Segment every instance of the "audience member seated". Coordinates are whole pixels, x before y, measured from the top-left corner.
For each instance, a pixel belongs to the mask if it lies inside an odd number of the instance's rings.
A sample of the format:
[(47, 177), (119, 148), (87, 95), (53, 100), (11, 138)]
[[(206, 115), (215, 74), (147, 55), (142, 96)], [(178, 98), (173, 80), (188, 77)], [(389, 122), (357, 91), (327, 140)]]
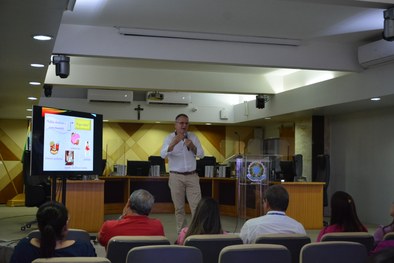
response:
[(390, 215), (393, 219), (393, 221), (389, 224), (385, 226), (381, 225), (377, 228), (374, 234), (374, 239), (376, 244), (384, 239), (384, 237), (387, 233), (392, 232), (394, 231), (394, 203), (392, 203), (390, 210)]
[(290, 234), (301, 234), (306, 235), (306, 232), (302, 224), (285, 214), (289, 203), (289, 196), (287, 190), (281, 185), (272, 185), (265, 191), (263, 199), (263, 206), (265, 215), (255, 218), (247, 220), (241, 229), (240, 236), (244, 243), (254, 243), (257, 236), (263, 234), (277, 233)]
[(185, 240), (189, 236), (193, 235), (206, 234), (223, 234), (224, 232), (221, 225), (219, 206), (216, 200), (207, 197), (201, 199), (198, 204), (196, 210), (189, 227), (185, 227), (181, 230), (175, 244), (183, 245)]
[(147, 190), (140, 189), (133, 192), (123, 210), (123, 213), (118, 220), (109, 220), (103, 223), (98, 235), (98, 240), (100, 244), (106, 247), (110, 239), (115, 236), (164, 236), (164, 229), (160, 220), (151, 218), (148, 217), (154, 204), (154, 198)]
[(330, 224), (322, 229), (319, 234), (317, 238), (317, 242), (319, 242), (324, 234), (328, 233), (341, 232), (368, 232), (367, 228), (361, 223), (358, 217), (354, 200), (348, 193), (341, 191), (337, 191), (332, 195), (331, 200), (331, 215)]
[(390, 248), (387, 248), (382, 250), (377, 253), (370, 256), (367, 262), (368, 263), (390, 263), (394, 262), (394, 247)]
[(47, 202), (39, 207), (36, 216), (39, 230), (41, 235), (40, 238), (28, 238), (21, 239), (15, 247), (10, 262), (13, 263), (29, 263), (38, 258), (65, 257), (96, 257), (96, 253), (94, 247), (90, 242), (82, 240), (67, 240), (65, 239), (68, 229), (68, 212), (63, 204), (55, 202)]

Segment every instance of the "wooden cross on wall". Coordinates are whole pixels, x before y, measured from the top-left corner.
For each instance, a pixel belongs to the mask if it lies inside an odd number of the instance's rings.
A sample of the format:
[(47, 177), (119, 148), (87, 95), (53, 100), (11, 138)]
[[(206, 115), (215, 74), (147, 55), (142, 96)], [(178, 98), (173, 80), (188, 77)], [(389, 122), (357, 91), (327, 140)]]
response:
[(138, 113), (137, 114), (137, 119), (140, 120), (140, 115), (141, 111), (145, 110), (144, 109), (140, 107), (140, 106), (139, 104), (137, 108), (134, 108), (134, 111), (135, 109)]

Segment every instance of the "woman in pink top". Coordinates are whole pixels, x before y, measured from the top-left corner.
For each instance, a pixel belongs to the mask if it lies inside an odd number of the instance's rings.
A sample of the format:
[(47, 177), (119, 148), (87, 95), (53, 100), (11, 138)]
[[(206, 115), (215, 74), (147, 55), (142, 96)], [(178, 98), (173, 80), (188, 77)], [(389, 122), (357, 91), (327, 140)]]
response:
[(176, 244), (183, 245), (185, 240), (188, 236), (200, 234), (222, 234), (224, 233), (222, 229), (220, 215), (219, 206), (216, 200), (212, 198), (202, 198), (198, 204), (196, 211), (192, 219), (191, 223), (189, 227), (184, 227), (180, 232), (176, 241)]
[(377, 243), (383, 240), (385, 234), (389, 233), (394, 231), (394, 202), (393, 202), (390, 209), (390, 216), (393, 217), (393, 221), (389, 224), (385, 226), (381, 225), (379, 225), (374, 234), (374, 239), (376, 243)]
[(324, 234), (328, 233), (339, 232), (368, 232), (367, 228), (361, 223), (359, 219), (356, 211), (356, 207), (353, 198), (347, 193), (342, 191), (338, 191), (333, 194), (331, 201), (331, 217), (330, 224), (322, 229), (317, 238), (318, 243)]

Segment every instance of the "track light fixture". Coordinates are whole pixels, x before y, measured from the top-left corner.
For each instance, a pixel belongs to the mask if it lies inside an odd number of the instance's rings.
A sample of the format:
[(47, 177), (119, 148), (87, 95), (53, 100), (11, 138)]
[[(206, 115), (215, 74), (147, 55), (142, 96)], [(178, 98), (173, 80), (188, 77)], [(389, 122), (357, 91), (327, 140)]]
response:
[(67, 78), (69, 75), (70, 70), (70, 66), (69, 61), (70, 63), (70, 57), (63, 55), (54, 55), (52, 58), (52, 62), (56, 67), (56, 76), (58, 76), (61, 78)]

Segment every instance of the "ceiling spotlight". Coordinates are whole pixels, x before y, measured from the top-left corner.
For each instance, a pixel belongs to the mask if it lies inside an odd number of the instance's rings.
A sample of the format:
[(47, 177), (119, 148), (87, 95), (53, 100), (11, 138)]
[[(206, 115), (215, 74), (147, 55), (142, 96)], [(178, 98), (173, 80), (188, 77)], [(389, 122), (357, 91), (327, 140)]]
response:
[(33, 35), (33, 39), (43, 41), (47, 41), (52, 39), (54, 37), (47, 35)]
[(41, 83), (39, 82), (34, 81), (30, 81), (29, 84), (35, 86), (41, 85)]
[(378, 97), (374, 97), (369, 100), (374, 101), (379, 101), (382, 99)]
[(36, 68), (40, 68), (44, 67), (44, 64), (35, 63), (31, 63), (33, 64), (30, 64), (30, 66)]
[(69, 76), (70, 70), (70, 57), (63, 55), (54, 55), (52, 58), (52, 62), (56, 67), (56, 76), (58, 76), (61, 78), (66, 78)]
[(29, 97), (26, 99), (34, 101), (38, 99), (35, 97)]

